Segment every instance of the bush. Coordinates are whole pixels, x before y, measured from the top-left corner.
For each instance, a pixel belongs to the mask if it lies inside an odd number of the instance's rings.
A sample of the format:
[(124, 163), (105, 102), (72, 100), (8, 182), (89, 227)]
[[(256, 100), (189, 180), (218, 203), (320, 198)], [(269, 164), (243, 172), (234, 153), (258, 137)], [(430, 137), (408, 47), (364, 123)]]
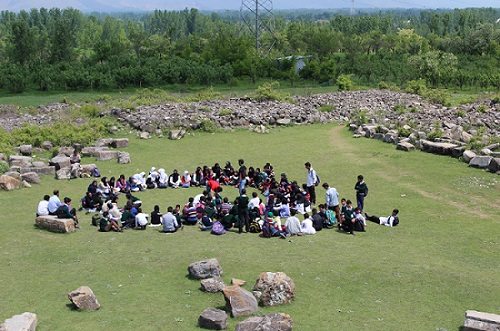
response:
[(234, 112), (230, 109), (224, 108), (222, 108), (219, 113), (219, 116), (225, 116), (230, 115)]
[(401, 128), (398, 129), (398, 136), (401, 137), (409, 137), (411, 133), (410, 130), (406, 129), (401, 127)]
[(329, 104), (325, 104), (327, 105), (320, 106), (318, 109), (318, 111), (323, 112), (331, 112), (335, 109), (333, 105)]
[(489, 108), (485, 105), (480, 105), (477, 107), (477, 111), (480, 113), (485, 113), (489, 111)]
[(200, 131), (204, 132), (215, 133), (215, 132), (219, 131), (219, 128), (215, 122), (209, 119), (201, 119), (200, 124)]
[(397, 114), (401, 115), (406, 113), (407, 111), (406, 107), (404, 106), (406, 105), (398, 104), (394, 106), (394, 110)]
[(353, 89), (354, 87), (354, 83), (351, 78), (351, 75), (346, 75), (342, 74), (340, 75), (339, 75), (336, 81), (337, 86), (340, 92), (341, 91), (349, 91)]
[(428, 98), (431, 102), (440, 104), (444, 106), (451, 106), (451, 104), (449, 100), (450, 96), (450, 93), (444, 90), (436, 89), (432, 89), (427, 91), (427, 93), (423, 94), (424, 97)]
[(406, 88), (405, 87), (405, 92), (415, 94), (422, 95), (426, 93), (428, 89), (427, 88), (425, 81), (422, 79), (418, 79), (420, 80), (413, 80), (409, 81)]
[(10, 168), (8, 163), (4, 161), (0, 161), (0, 174), (4, 174), (5, 172), (9, 171)]
[(388, 83), (384, 81), (380, 81), (378, 84), (378, 88), (381, 90), (384, 90), (389, 89), (389, 85)]
[(288, 101), (290, 97), (290, 95), (275, 89), (280, 86), (279, 82), (274, 81), (276, 82), (266, 83), (258, 87), (257, 92), (256, 99), (260, 101), (268, 100), (283, 101)]
[(441, 137), (443, 133), (440, 129), (437, 129), (427, 135), (427, 140), (434, 141), (436, 139)]
[(93, 104), (84, 104), (80, 109), (80, 113), (86, 117), (91, 118), (96, 118), (100, 117), (101, 112), (101, 108), (97, 105)]
[(367, 111), (365, 110), (360, 110), (358, 109), (353, 115), (353, 119), (355, 120), (357, 125), (360, 126), (369, 122), (366, 116), (367, 115)]
[(460, 109), (456, 111), (456, 115), (457, 117), (461, 117), (463, 118), (466, 114), (465, 110), (461, 109)]

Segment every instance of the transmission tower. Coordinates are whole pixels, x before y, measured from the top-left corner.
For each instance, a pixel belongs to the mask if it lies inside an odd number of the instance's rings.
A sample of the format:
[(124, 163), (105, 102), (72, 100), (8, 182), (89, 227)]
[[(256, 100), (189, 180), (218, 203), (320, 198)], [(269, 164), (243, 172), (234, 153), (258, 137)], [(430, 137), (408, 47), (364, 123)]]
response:
[(350, 15), (350, 16), (354, 16), (355, 12), (354, 5), (354, 0), (351, 0)]
[(270, 51), (276, 42), (276, 36), (274, 32), (274, 17), (272, 0), (242, 0), (240, 11), (240, 19), (242, 26), (241, 31), (249, 33), (255, 38), (255, 49), (258, 51), (264, 46), (261, 41), (261, 37), (268, 34), (270, 42), (266, 47), (267, 55)]

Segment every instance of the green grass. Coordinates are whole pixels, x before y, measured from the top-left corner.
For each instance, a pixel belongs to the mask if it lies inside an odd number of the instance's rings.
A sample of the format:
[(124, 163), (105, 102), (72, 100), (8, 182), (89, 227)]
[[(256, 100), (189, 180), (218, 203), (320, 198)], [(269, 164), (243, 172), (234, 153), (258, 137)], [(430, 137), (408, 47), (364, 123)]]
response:
[[(463, 323), (465, 310), (472, 309), (500, 314), (498, 299), (500, 295), (499, 241), (500, 187), (498, 176), (471, 168), (455, 159), (418, 152), (407, 153), (395, 150), (394, 145), (366, 139), (352, 139), (346, 128), (334, 125), (290, 126), (272, 130), (269, 134), (261, 135), (242, 130), (212, 134), (196, 133), (177, 141), (163, 139), (139, 140), (130, 135), (131, 164), (122, 165), (85, 159), (85, 163), (97, 163), (102, 175), (115, 176), (149, 170), (150, 166), (192, 171), (195, 167), (244, 158), (247, 166), (261, 166), (270, 161), (278, 174), (285, 171), (289, 178), (304, 182), (306, 177), (304, 162), (310, 161), (323, 181), (337, 188), (341, 196), (354, 200), (354, 186), (357, 174), (363, 174), (370, 189), (365, 208), (367, 212), (385, 216), (394, 208), (400, 208), (401, 225), (391, 228), (370, 224), (366, 232), (351, 236), (332, 230), (324, 230), (313, 236), (292, 238), (291, 242), (277, 238), (261, 239), (257, 235), (228, 233), (218, 238), (190, 227), (177, 234), (165, 235), (152, 228), (122, 233), (99, 233), (90, 224), (90, 215), (81, 215), (82, 229), (72, 234), (56, 234), (33, 228), (34, 212), (41, 197), (56, 188), (77, 203), (91, 180), (57, 181), (49, 176), (43, 177), (42, 184), (26, 189), (0, 193), (2, 203), (0, 245), (0, 263), (2, 270), (0, 286), (0, 321), (26, 311), (37, 313), (39, 330), (197, 330), (197, 317), (206, 307), (224, 307), (223, 294), (210, 294), (199, 291), (199, 281), (187, 279), (187, 267), (191, 262), (214, 257), (219, 260), (224, 271), (223, 278), (228, 284), (233, 277), (247, 280), (245, 287), (250, 291), (260, 272), (283, 271), (296, 282), (296, 299), (292, 304), (260, 308), (259, 314), (282, 312), (292, 315), (295, 330), (458, 330)], [(145, 191), (137, 194), (144, 203), (144, 210), (149, 213), (157, 203), (163, 212), (169, 205), (182, 204), (201, 190), (192, 188)], [(66, 294), (82, 285), (91, 286), (102, 306), (100, 310), (93, 312), (77, 312), (69, 309)], [(231, 198), (236, 197), (236, 189), (225, 186), (223, 194)], [(324, 202), (324, 190), (317, 187), (318, 203)], [(228, 330), (233, 330), (239, 319), (230, 318)]]

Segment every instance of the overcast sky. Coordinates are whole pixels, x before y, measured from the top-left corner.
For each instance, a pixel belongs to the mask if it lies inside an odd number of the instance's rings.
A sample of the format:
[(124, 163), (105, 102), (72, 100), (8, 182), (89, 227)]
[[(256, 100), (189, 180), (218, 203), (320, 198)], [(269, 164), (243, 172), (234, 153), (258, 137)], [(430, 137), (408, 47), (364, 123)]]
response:
[[(63, 8), (70, 7), (86, 11), (115, 10), (152, 10), (156, 9), (179, 10), (186, 8), (197, 8), (203, 10), (229, 9), (236, 10), (240, 8), (242, 0), (116, 0), (112, 1), (102, 0), (0, 0), (0, 10), (5, 10), (18, 11), (22, 9), (38, 8), (42, 7), (49, 8), (56, 7)], [(500, 0), (442, 0), (440, 1), (432, 0), (332, 0), (274, 0), (272, 2), (275, 9), (287, 9), (310, 8), (320, 9), (335, 8), (351, 8), (351, 6), (356, 9), (367, 8), (413, 8), (424, 9), (447, 8), (488, 7), (500, 8)]]

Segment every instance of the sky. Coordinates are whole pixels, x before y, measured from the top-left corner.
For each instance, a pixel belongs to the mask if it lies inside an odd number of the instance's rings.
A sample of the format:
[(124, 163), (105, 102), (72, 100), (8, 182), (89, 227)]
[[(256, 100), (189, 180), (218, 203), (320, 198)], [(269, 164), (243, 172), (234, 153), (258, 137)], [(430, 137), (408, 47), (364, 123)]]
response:
[[(43, 7), (48, 8), (56, 7), (63, 8), (71, 7), (84, 11), (104, 11), (117, 10), (121, 11), (138, 10), (145, 10), (147, 11), (156, 9), (169, 10), (181, 10), (185, 8), (197, 8), (201, 10), (239, 10), (243, 0), (116, 0), (112, 1), (102, 0), (0, 0), (0, 10), (5, 10), (18, 11), (22, 9), (26, 10)], [(302, 8), (321, 9), (352, 8), (356, 9), (369, 8), (410, 8), (425, 9), (448, 8), (489, 7), (500, 8), (500, 0), (380, 0), (273, 0), (261, 0), (272, 2), (274, 9), (297, 9)]]

